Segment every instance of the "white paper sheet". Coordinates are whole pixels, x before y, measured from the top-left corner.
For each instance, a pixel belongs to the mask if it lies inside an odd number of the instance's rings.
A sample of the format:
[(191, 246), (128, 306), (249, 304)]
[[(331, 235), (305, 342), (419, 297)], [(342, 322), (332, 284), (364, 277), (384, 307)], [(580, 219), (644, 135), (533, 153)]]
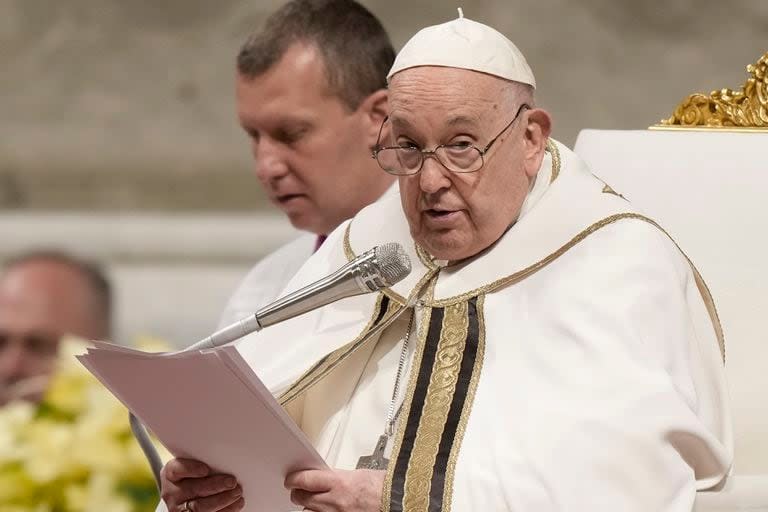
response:
[(176, 457), (191, 458), (203, 461), (217, 471), (235, 475), (243, 488), (247, 512), (296, 510), (283, 483), (287, 473), (298, 470), (327, 468), (326, 464), (297, 426), (253, 372), (234, 347), (225, 347), (214, 350), (161, 354), (146, 353), (105, 344), (99, 344), (78, 358), (106, 387), (138, 417)]

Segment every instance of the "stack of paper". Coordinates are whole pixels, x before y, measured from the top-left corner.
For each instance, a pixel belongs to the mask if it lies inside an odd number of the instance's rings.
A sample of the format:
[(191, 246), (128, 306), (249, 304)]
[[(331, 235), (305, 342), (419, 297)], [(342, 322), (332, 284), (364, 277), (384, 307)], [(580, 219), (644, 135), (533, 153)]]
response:
[(283, 485), (285, 476), (291, 471), (327, 468), (326, 464), (304, 435), (242, 358), (236, 348), (229, 346), (213, 350), (158, 354), (146, 353), (100, 342), (79, 359), (103, 384), (139, 418), (176, 457), (197, 459), (206, 463), (218, 472), (235, 475), (243, 488), (247, 511), (274, 511), (295, 510)]

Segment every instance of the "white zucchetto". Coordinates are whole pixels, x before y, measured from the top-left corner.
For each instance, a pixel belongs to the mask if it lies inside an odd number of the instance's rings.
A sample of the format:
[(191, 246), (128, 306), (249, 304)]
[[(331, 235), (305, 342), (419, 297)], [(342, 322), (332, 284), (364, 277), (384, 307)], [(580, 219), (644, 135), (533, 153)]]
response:
[(472, 70), (492, 75), (508, 80), (530, 85), (535, 88), (535, 78), (523, 54), (511, 41), (498, 31), (484, 24), (463, 17), (463, 12), (459, 8), (459, 18), (449, 22), (424, 28), (414, 35), (399, 52), (391, 69), (387, 76), (388, 81), (397, 73), (406, 69), (421, 66), (439, 66)]

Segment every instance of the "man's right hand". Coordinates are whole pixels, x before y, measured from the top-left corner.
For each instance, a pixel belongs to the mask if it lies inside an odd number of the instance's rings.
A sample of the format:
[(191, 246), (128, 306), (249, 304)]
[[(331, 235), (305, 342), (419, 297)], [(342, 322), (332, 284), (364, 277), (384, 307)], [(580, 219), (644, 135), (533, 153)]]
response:
[(167, 507), (169, 512), (237, 512), (245, 506), (241, 487), (233, 475), (213, 474), (211, 469), (205, 464), (199, 461), (188, 459), (172, 459), (164, 467), (161, 472), (161, 496)]

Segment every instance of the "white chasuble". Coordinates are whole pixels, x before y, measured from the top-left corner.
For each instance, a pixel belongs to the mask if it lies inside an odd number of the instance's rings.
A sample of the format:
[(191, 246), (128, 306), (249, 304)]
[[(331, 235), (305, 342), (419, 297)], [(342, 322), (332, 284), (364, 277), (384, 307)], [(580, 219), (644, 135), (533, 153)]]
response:
[[(722, 336), (712, 300), (700, 276), (668, 235), (587, 170), (579, 158), (558, 143), (550, 142), (546, 159), (516, 223), (493, 246), (468, 261), (447, 265), (433, 261), (413, 243), (397, 195), (373, 204), (333, 233), (288, 286), (293, 290), (329, 274), (354, 256), (383, 243), (399, 241), (412, 259), (413, 273), (384, 293), (346, 299), (266, 330), (237, 345), (245, 358), (286, 407), (331, 466), (352, 470), (359, 456), (369, 454), (384, 429), (411, 311), (415, 310), (397, 407), (400, 411), (386, 454), (389, 460), (382, 504), (383, 511), (400, 511), (691, 511), (696, 490), (714, 487), (726, 479), (732, 460), (732, 437), (723, 373)], [(365, 336), (385, 324), (382, 334)]]

